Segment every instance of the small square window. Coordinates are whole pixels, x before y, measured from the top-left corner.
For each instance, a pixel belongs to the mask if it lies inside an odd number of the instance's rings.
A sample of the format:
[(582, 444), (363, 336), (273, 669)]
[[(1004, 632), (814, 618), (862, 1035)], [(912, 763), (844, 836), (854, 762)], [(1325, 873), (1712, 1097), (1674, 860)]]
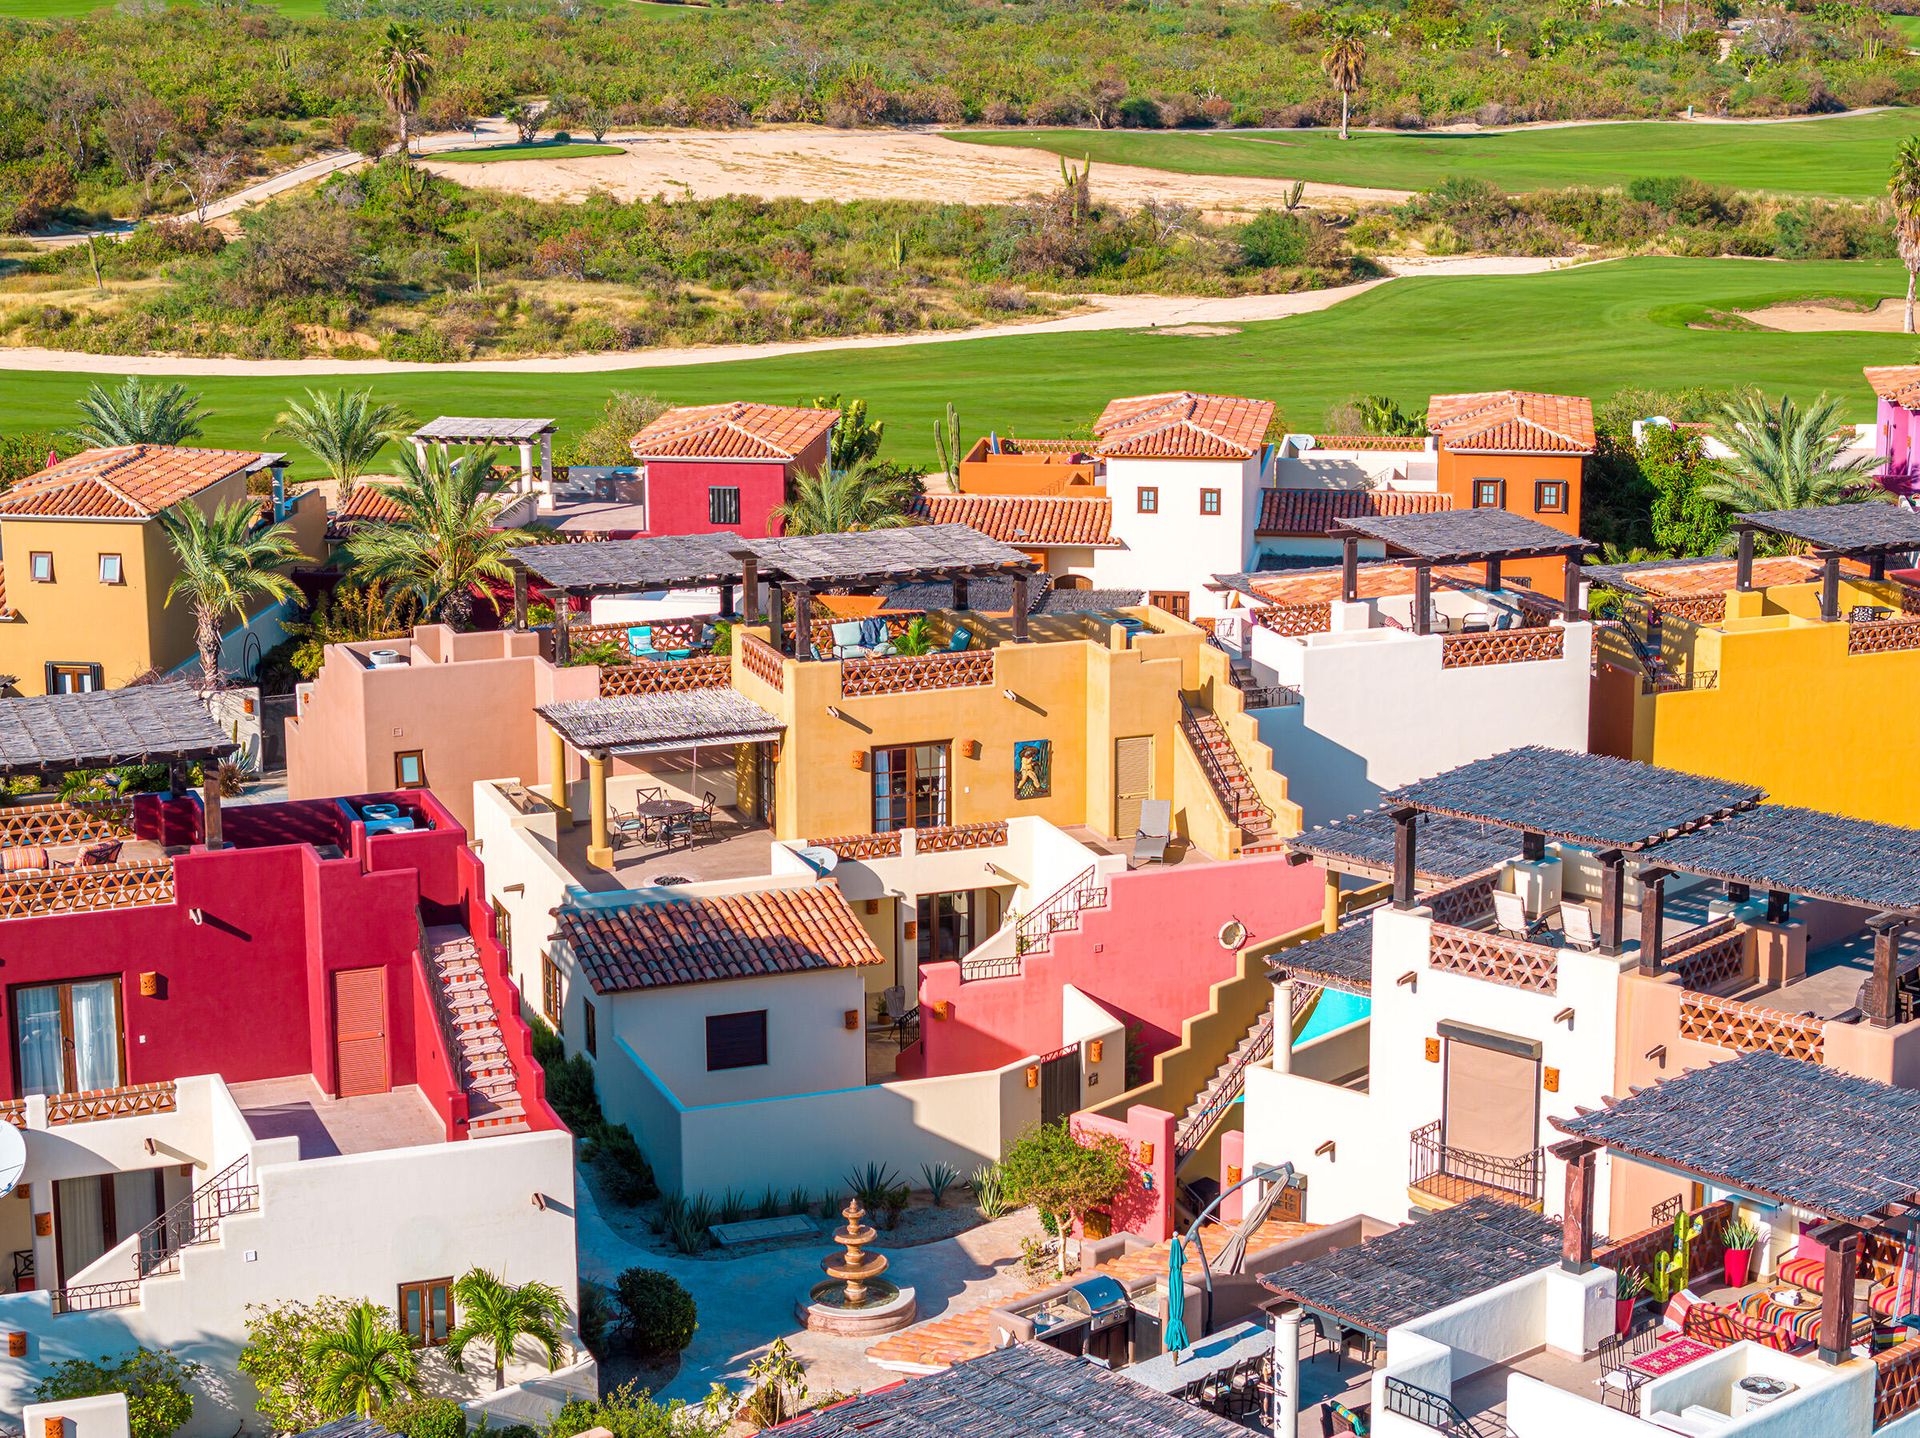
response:
[(103, 584), (120, 586), (124, 581), (123, 577), (122, 556), (116, 553), (101, 553), (99, 557), (99, 580)]
[(1159, 492), (1156, 486), (1140, 486), (1137, 491), (1137, 512), (1144, 514), (1157, 514), (1159, 507)]
[(406, 789), (425, 787), (423, 750), (395, 752), (395, 777), (396, 787)]
[(741, 505), (741, 490), (737, 487), (709, 487), (710, 522), (716, 524), (731, 525), (740, 523)]
[(1473, 496), (1473, 504), (1475, 508), (1504, 508), (1504, 481), (1497, 479), (1479, 479), (1474, 481)]
[(1559, 481), (1538, 481), (1535, 487), (1535, 510), (1540, 513), (1565, 513), (1567, 509), (1567, 497), (1565, 484)]
[(30, 577), (33, 582), (50, 583), (54, 581), (53, 557), (50, 552), (37, 552), (30, 552)]
[(712, 1071), (765, 1065), (768, 1061), (767, 1011), (761, 1010), (710, 1016), (706, 1017), (707, 1069)]
[(1199, 491), (1200, 499), (1200, 514), (1207, 516), (1218, 516), (1221, 512), (1221, 491), (1216, 488), (1204, 488)]

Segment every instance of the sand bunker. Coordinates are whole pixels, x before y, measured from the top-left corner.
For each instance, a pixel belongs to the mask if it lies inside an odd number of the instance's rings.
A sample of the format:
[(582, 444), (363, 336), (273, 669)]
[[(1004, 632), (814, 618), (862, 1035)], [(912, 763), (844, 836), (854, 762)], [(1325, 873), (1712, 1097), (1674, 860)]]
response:
[(1736, 311), (1739, 317), (1771, 330), (1800, 333), (1840, 331), (1902, 332), (1904, 325), (1905, 301), (1903, 297), (1882, 300), (1874, 309), (1862, 309), (1816, 301), (1777, 305), (1754, 311)]
[[(623, 155), (551, 160), (509, 160), (480, 164), (428, 165), (435, 173), (471, 186), (501, 189), (543, 200), (577, 200), (598, 189), (624, 200), (662, 195), (704, 198), (740, 194), (820, 200), (897, 199), (940, 202), (1006, 203), (1059, 186), (1059, 159), (1041, 150), (968, 144), (920, 131), (851, 132), (795, 128), (708, 132), (654, 132), (622, 139)], [(1286, 204), (1292, 184), (1280, 179), (1175, 174), (1146, 168), (1095, 163), (1094, 190), (1102, 201), (1135, 207), (1149, 200), (1180, 203), (1213, 215), (1233, 216)], [(1308, 204), (1366, 201), (1398, 202), (1406, 192), (1309, 184), (1304, 195)]]

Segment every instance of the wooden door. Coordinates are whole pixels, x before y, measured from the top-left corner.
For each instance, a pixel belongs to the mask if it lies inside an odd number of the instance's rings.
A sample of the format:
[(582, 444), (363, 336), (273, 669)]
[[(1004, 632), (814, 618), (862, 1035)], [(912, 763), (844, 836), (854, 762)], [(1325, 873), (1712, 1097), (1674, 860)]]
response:
[(1116, 739), (1114, 767), (1115, 815), (1113, 837), (1130, 841), (1139, 829), (1142, 802), (1153, 797), (1153, 735)]
[(336, 1097), (386, 1092), (389, 1088), (385, 1036), (384, 971), (381, 967), (335, 970), (332, 976), (336, 1067)]

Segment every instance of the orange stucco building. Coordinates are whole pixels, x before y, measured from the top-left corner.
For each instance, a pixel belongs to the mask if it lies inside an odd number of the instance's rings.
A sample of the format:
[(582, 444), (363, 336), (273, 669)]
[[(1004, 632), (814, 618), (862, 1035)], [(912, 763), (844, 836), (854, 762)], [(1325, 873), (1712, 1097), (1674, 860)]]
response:
[[(1596, 439), (1591, 401), (1586, 398), (1507, 390), (1431, 397), (1426, 420), (1437, 441), (1437, 488), (1456, 508), (1502, 508), (1572, 534), (1579, 534), (1584, 461), (1595, 451)], [(1514, 563), (1509, 570), (1542, 588), (1559, 582), (1560, 564), (1556, 561)]]

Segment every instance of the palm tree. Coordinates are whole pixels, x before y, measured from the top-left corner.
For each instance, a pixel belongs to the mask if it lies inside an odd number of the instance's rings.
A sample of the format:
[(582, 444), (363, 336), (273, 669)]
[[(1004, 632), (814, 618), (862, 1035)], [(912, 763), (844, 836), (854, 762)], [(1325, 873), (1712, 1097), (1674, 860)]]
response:
[(403, 160), (409, 155), (409, 120), (423, 97), (433, 70), (433, 61), (418, 27), (390, 21), (377, 43), (374, 56), (377, 66), (375, 86), (381, 97), (396, 114), (399, 132), (399, 154)]
[(191, 394), (180, 384), (147, 386), (137, 376), (128, 376), (118, 389), (110, 391), (96, 382), (77, 404), (87, 422), (66, 432), (66, 436), (88, 446), (113, 447), (141, 444), (178, 445), (199, 435), (204, 418), (198, 395)]
[(453, 1297), (458, 1322), (446, 1337), (447, 1354), (456, 1372), (465, 1372), (463, 1357), (468, 1345), (477, 1340), (487, 1343), (492, 1353), (496, 1391), (504, 1387), (505, 1364), (522, 1338), (529, 1339), (543, 1349), (551, 1372), (559, 1365), (562, 1326), (566, 1320), (566, 1305), (559, 1290), (549, 1283), (534, 1281), (519, 1285), (510, 1284), (497, 1274), (476, 1267), (454, 1282)]
[(371, 389), (354, 392), (307, 390), (305, 401), (289, 401), (287, 410), (277, 417), (273, 430), (306, 446), (318, 457), (331, 477), (338, 481), (342, 498), (351, 492), (352, 485), (387, 442), (399, 440), (413, 424), (410, 414), (394, 404), (374, 402)]
[(315, 1399), (329, 1415), (369, 1417), (374, 1410), (417, 1392), (416, 1363), (408, 1339), (391, 1324), (386, 1314), (372, 1303), (363, 1301), (348, 1311), (340, 1327), (315, 1333), (306, 1341), (305, 1360), (316, 1372)]
[(1714, 422), (1713, 434), (1732, 451), (1722, 465), (1726, 476), (1700, 487), (1701, 496), (1738, 512), (1761, 512), (1845, 503), (1890, 496), (1869, 482), (1865, 469), (1873, 461), (1861, 456), (1835, 462), (1852, 437), (1837, 424), (1842, 402), (1823, 393), (1804, 411), (1787, 395), (1771, 403), (1759, 389), (1748, 389), (1724, 406)]
[(168, 605), (182, 595), (193, 605), (196, 621), (196, 642), (206, 684), (218, 683), (221, 645), (221, 619), (229, 612), (244, 614), (256, 598), (289, 599), (299, 591), (279, 569), (301, 557), (290, 526), (284, 523), (259, 528), (260, 508), (258, 501), (242, 498), (223, 503), (211, 516), (189, 500), (163, 512), (162, 522), (180, 569), (167, 594)]
[(836, 473), (831, 467), (797, 476), (791, 498), (773, 511), (785, 534), (798, 536), (897, 527), (914, 522), (907, 506), (921, 493), (918, 483), (863, 459)]
[(507, 503), (494, 493), (491, 476), (495, 452), (489, 448), (456, 459), (436, 445), (422, 454), (409, 448), (402, 451), (395, 471), (401, 481), (386, 491), (402, 513), (396, 522), (363, 525), (346, 543), (349, 560), (361, 579), (414, 595), (425, 612), (460, 629), (472, 621), (475, 584), (511, 579), (505, 560), (507, 551), (532, 540), (525, 530), (495, 528)]
[(1339, 19), (1329, 25), (1332, 42), (1321, 58), (1323, 71), (1339, 92), (1341, 103), (1340, 139), (1349, 139), (1348, 127), (1350, 96), (1361, 85), (1367, 53), (1360, 24), (1350, 19)]
[(1904, 332), (1915, 333), (1915, 281), (1920, 272), (1920, 136), (1909, 136), (1897, 147), (1892, 171), (1888, 184), (1893, 228), (1897, 251), (1908, 272), (1905, 309)]

